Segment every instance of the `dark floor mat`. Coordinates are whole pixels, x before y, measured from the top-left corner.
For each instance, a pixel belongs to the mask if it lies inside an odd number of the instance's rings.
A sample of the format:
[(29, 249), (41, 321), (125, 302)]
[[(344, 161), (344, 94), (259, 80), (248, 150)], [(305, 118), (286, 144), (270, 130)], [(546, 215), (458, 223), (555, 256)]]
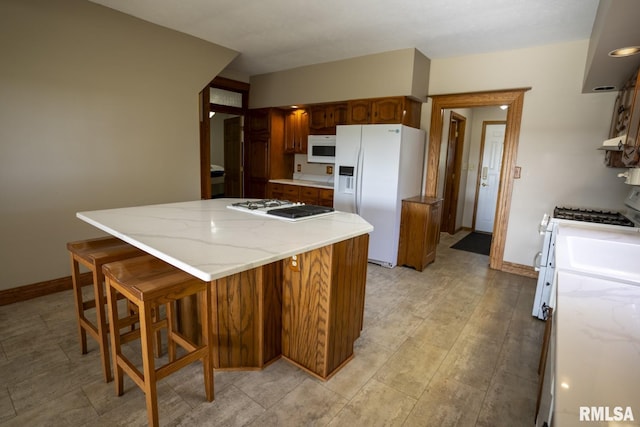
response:
[(480, 233), (476, 232), (471, 232), (471, 233), (450, 247), (450, 248), (466, 251), (485, 255), (489, 255), (490, 251), (492, 236), (491, 234)]

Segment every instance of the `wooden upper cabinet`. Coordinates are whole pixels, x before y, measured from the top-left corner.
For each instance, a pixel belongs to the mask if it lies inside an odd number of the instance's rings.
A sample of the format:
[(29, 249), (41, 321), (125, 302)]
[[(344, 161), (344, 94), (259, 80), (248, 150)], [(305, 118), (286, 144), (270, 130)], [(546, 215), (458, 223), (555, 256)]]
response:
[(421, 102), (412, 99), (407, 97), (387, 97), (382, 98), (355, 100), (349, 101), (348, 106), (349, 106), (348, 117), (349, 124), (402, 124), (413, 127), (420, 128)]
[(308, 113), (304, 110), (299, 109), (287, 113), (285, 120), (285, 134), (284, 149), (285, 153), (306, 154), (307, 152), (307, 140), (309, 132), (309, 126)]
[(403, 119), (403, 111), (404, 103), (402, 98), (386, 98), (382, 99), (374, 100), (371, 103), (371, 110), (372, 122), (375, 123), (390, 124), (401, 123)]
[(626, 143), (622, 151), (605, 151), (605, 164), (610, 167), (620, 168), (623, 167), (635, 167), (640, 165), (640, 140), (639, 136), (640, 126), (640, 76), (637, 69), (636, 71), (625, 84), (619, 93), (615, 101), (613, 114), (609, 136), (611, 138), (626, 135)]
[(372, 123), (371, 118), (371, 100), (352, 100), (348, 102), (348, 124), (367, 124)]
[(317, 104), (310, 107), (308, 111), (309, 113), (309, 131), (313, 134), (331, 134), (335, 133), (335, 126), (340, 125), (347, 124), (348, 103), (331, 103), (329, 104)]

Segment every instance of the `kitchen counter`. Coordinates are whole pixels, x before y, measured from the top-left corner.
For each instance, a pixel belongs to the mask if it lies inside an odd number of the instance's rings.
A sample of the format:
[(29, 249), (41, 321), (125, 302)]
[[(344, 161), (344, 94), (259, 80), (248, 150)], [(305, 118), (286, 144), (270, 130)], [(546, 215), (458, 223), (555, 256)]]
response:
[(301, 179), (273, 179), (268, 182), (274, 183), (278, 183), (282, 184), (303, 186), (310, 187), (325, 189), (333, 189), (334, 187), (333, 183), (329, 182), (317, 181)]
[[(358, 215), (340, 212), (293, 222), (229, 209), (227, 205), (242, 199), (214, 199), (136, 207), (80, 212), (77, 217), (211, 284), (215, 308), (212, 327), (215, 332), (214, 367), (219, 370), (261, 369), (281, 357), (325, 381), (353, 358), (354, 341), (360, 336), (363, 323), (369, 232), (374, 228)], [(181, 300), (179, 326), (182, 333), (192, 338), (197, 336), (197, 304), (194, 298)]]
[(205, 281), (210, 281), (259, 266), (371, 232), (374, 228), (358, 215), (342, 212), (292, 223), (275, 218), (263, 217), (232, 210), (225, 207), (239, 199), (213, 199), (187, 202), (82, 212), (77, 213), (77, 217)]
[[(584, 425), (607, 426), (616, 420), (621, 425), (640, 425), (640, 312), (640, 232), (622, 227), (605, 228), (586, 225), (571, 225), (560, 223), (556, 244), (557, 295), (554, 325), (556, 329), (555, 385), (554, 424), (562, 426), (575, 426)], [(629, 410), (635, 421), (629, 422)], [(579, 416), (584, 411), (582, 422)]]

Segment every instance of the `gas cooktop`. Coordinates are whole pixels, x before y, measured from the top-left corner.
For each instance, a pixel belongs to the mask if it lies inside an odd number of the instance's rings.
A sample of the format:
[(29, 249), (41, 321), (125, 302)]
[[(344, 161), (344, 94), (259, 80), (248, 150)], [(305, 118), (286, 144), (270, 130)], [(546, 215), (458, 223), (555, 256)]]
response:
[(553, 214), (554, 218), (561, 219), (585, 222), (634, 227), (634, 223), (622, 214), (620, 212), (604, 210), (565, 207), (556, 207)]
[(285, 200), (269, 199), (256, 200), (239, 202), (226, 206), (230, 209), (236, 210), (257, 215), (270, 216), (289, 221), (296, 221), (330, 214), (334, 212), (334, 208), (300, 203), (295, 203)]

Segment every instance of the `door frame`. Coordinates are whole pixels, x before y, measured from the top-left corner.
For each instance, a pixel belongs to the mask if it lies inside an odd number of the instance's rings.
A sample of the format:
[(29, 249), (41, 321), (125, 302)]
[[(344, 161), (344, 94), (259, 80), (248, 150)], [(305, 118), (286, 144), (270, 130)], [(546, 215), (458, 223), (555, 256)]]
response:
[(437, 185), (440, 148), (442, 138), (444, 110), (466, 108), (508, 105), (503, 158), (493, 236), (489, 258), (489, 266), (493, 269), (502, 270), (504, 261), (504, 252), (514, 178), (519, 137), (524, 99), (524, 94), (532, 88), (522, 88), (481, 92), (475, 92), (429, 96), (432, 100), (432, 106), (427, 160), (426, 183), (425, 190), (426, 196), (437, 197)]
[[(478, 204), (480, 184), (482, 171), (482, 167), (484, 159), (484, 150), (486, 134), (486, 127), (489, 125), (496, 125), (505, 124), (505, 133), (506, 131), (506, 121), (502, 120), (500, 121), (483, 121), (482, 126), (482, 132), (480, 149), (478, 165), (479, 165), (477, 174), (476, 183), (473, 214), (472, 221), (472, 230), (475, 231), (476, 225), (476, 219)], [(501, 171), (502, 169), (502, 161), (504, 157), (504, 141), (503, 143), (503, 149), (501, 159)], [(494, 222), (495, 224), (495, 217)]]
[[(210, 125), (209, 112), (216, 112), (232, 114), (246, 117), (248, 110), (248, 100), (250, 85), (246, 83), (229, 79), (222, 77), (216, 77), (199, 93), (199, 103), (200, 109), (199, 126), (200, 142), (199, 140), (200, 164), (200, 187), (201, 199), (212, 199), (211, 189), (210, 162), (211, 157), (210, 138)], [(242, 97), (242, 106), (241, 108), (218, 104), (214, 104), (210, 102), (210, 88), (216, 88), (223, 89), (228, 91), (240, 93)]]
[[(449, 134), (447, 140), (447, 150), (446, 165), (444, 175), (445, 182), (443, 188), (443, 201), (442, 218), (448, 217), (442, 226), (441, 230), (453, 235), (456, 231), (457, 214), (460, 186), (460, 177), (462, 169), (462, 163), (466, 125), (466, 118), (460, 114), (450, 110), (449, 125)], [(454, 121), (456, 125), (457, 134), (452, 138), (451, 132)], [(450, 162), (450, 155), (453, 150), (454, 154), (453, 158)], [(445, 197), (449, 194), (453, 195), (449, 198)], [(453, 179), (449, 178), (453, 175)]]

